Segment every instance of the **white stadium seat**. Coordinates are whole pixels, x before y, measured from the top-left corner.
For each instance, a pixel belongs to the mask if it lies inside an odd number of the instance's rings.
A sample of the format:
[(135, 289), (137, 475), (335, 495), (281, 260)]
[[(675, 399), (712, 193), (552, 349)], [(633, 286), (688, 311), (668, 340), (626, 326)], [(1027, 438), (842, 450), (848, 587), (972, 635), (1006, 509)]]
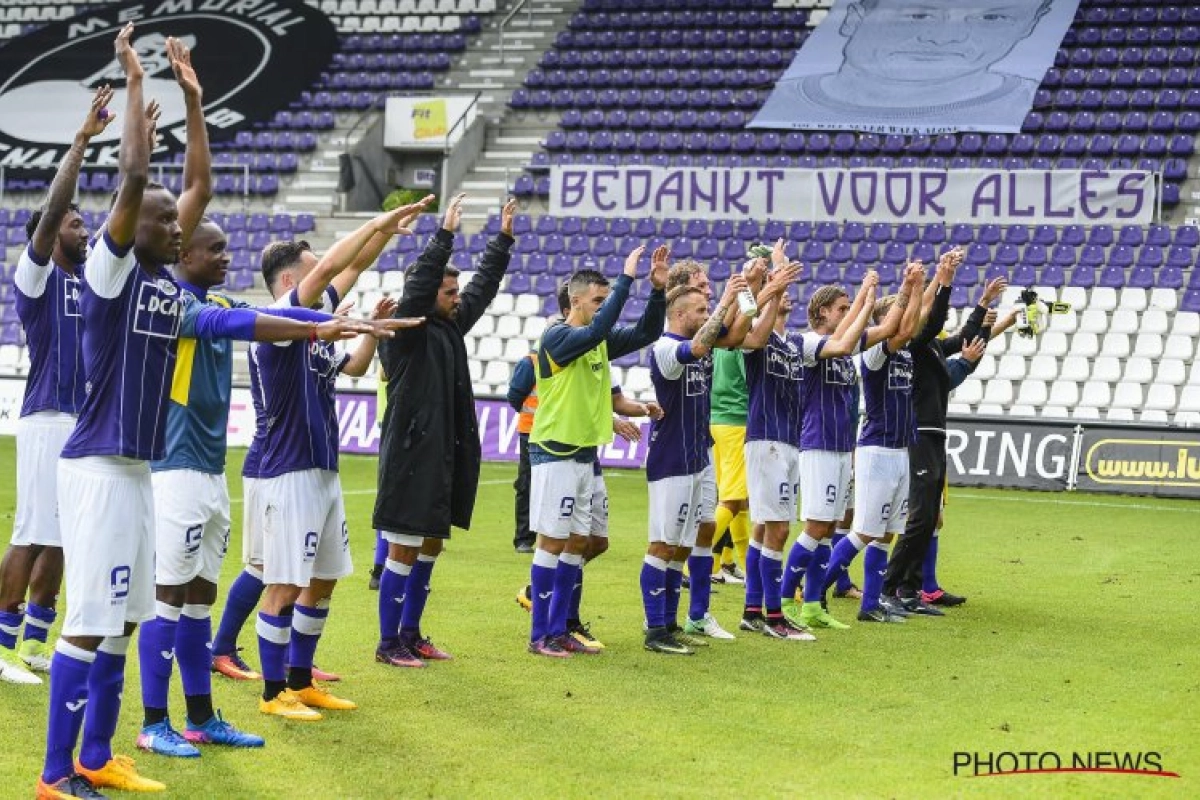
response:
[(1069, 351), (1069, 346), (1066, 333), (1055, 330), (1043, 333), (1038, 348), (1038, 353), (1046, 355), (1058, 357), (1067, 355)]
[(1082, 386), (1079, 405), (1094, 408), (1108, 407), (1111, 403), (1112, 397), (1111, 387), (1108, 382), (1094, 381), (1089, 381)]
[(1075, 419), (1094, 420), (1100, 419), (1100, 413), (1098, 409), (1094, 407), (1081, 405), (1076, 407), (1071, 410), (1071, 418)]
[(982, 380), (975, 375), (973, 375), (966, 380), (951, 395), (952, 399), (960, 403), (973, 405), (978, 403), (982, 399), (983, 393), (983, 387)]
[(502, 292), (497, 294), (493, 301), (488, 308), (489, 312), (496, 315), (502, 315), (514, 313), (514, 299), (513, 295)]
[(972, 374), (973, 377), (980, 380), (985, 380), (991, 378), (996, 374), (997, 364), (997, 359), (989, 352), (985, 352), (979, 363)]
[(995, 338), (988, 342), (987, 347), (987, 353), (994, 356), (1000, 356), (1007, 352), (1009, 339), (1017, 335), (1010, 330), (1010, 331)]
[(496, 328), (496, 317), (486, 312), (476, 323), (471, 332), (476, 337), (484, 337), (494, 335)]
[(1130, 383), (1145, 384), (1152, 382), (1153, 377), (1153, 366), (1149, 358), (1134, 355), (1125, 361), (1121, 381)]
[(1005, 379), (995, 378), (988, 381), (985, 388), (982, 402), (986, 404), (993, 404), (1001, 406), (1007, 406), (1012, 403), (1014, 393), (1012, 381)]
[(1068, 408), (1064, 406), (1051, 405), (1047, 405), (1042, 408), (1040, 416), (1045, 419), (1068, 419), (1070, 415)]
[(1147, 291), (1143, 288), (1138, 288), (1134, 287), (1121, 290), (1118, 302), (1118, 308), (1139, 311), (1146, 309), (1148, 305), (1148, 298)]
[(1081, 311), (1087, 307), (1088, 303), (1087, 290), (1081, 287), (1075, 287), (1064, 287), (1061, 294), (1061, 300), (1071, 305), (1072, 309), (1076, 311)]
[(538, 340), (542, 335), (547, 325), (547, 320), (539, 316), (525, 317), (522, 333), (524, 337), (532, 341)]
[(1133, 355), (1148, 358), (1157, 359), (1163, 355), (1163, 337), (1156, 333), (1138, 333), (1134, 342)]
[(1036, 380), (1026, 379), (1021, 382), (1016, 399), (1016, 404), (1038, 407), (1046, 403), (1048, 398), (1048, 392), (1046, 383), (1040, 380)]
[(1070, 334), (1076, 332), (1079, 328), (1079, 313), (1073, 308), (1065, 313), (1052, 315), (1049, 322), (1048, 332), (1060, 332), (1064, 334)]
[(1028, 375), (1029, 378), (1043, 381), (1053, 381), (1059, 376), (1059, 368), (1057, 359), (1051, 355), (1047, 354), (1040, 354), (1033, 357), (1029, 362)]
[(1077, 382), (1081, 382), (1085, 381), (1089, 378), (1091, 369), (1090, 363), (1087, 357), (1080, 355), (1069, 355), (1063, 361), (1059, 373), (1059, 379)]
[(1143, 387), (1139, 384), (1122, 383), (1117, 384), (1113, 393), (1112, 407), (1116, 408), (1133, 409), (1139, 408), (1143, 405), (1144, 398)]
[(1137, 332), (1144, 333), (1164, 334), (1168, 333), (1170, 320), (1167, 311), (1160, 308), (1153, 307), (1146, 309), (1141, 315), (1137, 327)]
[(495, 335), (503, 339), (508, 339), (512, 337), (519, 336), (522, 325), (520, 318), (514, 315), (505, 315), (497, 319)]
[(1026, 362), (1023, 357), (1015, 355), (1004, 355), (999, 360), (996, 371), (996, 378), (1005, 379), (1012, 381), (1020, 381), (1025, 377), (1026, 369)]
[(469, 362), (469, 375), (472, 382), (476, 383), (481, 380), (483, 372), (482, 363), (475, 359), (471, 359)]
[(515, 315), (523, 317), (541, 314), (541, 304), (539, 298), (535, 295), (522, 294), (516, 297), (513, 312)]
[(1071, 351), (1074, 355), (1086, 358), (1093, 357), (1099, 353), (1099, 340), (1097, 334), (1088, 332), (1081, 332), (1076, 334), (1072, 337), (1071, 344)]
[(357, 288), (364, 291), (377, 290), (381, 288), (381, 283), (382, 273), (372, 270), (368, 270), (360, 275), (356, 284)]
[(1188, 380), (1188, 385), (1200, 386), (1200, 362), (1195, 362), (1192, 366)]
[(510, 377), (510, 365), (502, 361), (491, 361), (485, 366), (483, 378), (484, 382), (494, 386), (506, 385)]
[(1177, 411), (1186, 412), (1200, 412), (1200, 385), (1190, 385), (1183, 388), (1180, 393), (1177, 407)]
[(1118, 422), (1132, 422), (1136, 419), (1132, 408), (1109, 408), (1104, 417), (1107, 421)]
[(1095, 333), (1103, 333), (1109, 331), (1109, 316), (1106, 311), (1096, 308), (1089, 308), (1081, 314), (1079, 324), (1078, 330), (1082, 332)]
[(480, 338), (475, 357), (481, 361), (490, 362), (499, 359), (502, 353), (502, 343), (498, 338), (492, 337)]
[(1139, 414), (1138, 419), (1141, 422), (1151, 424), (1169, 424), (1169, 415), (1167, 411), (1155, 409), (1145, 409)]
[(1090, 380), (1111, 383), (1117, 382), (1120, 378), (1121, 372), (1121, 362), (1118, 358), (1111, 356), (1101, 356), (1094, 359), (1092, 363), (1090, 375)]
[(1067, 407), (1073, 407), (1078, 404), (1080, 395), (1078, 384), (1074, 381), (1058, 380), (1051, 385), (1048, 401), (1048, 405), (1053, 405)]
[(1149, 303), (1151, 308), (1156, 308), (1168, 311), (1175, 311), (1178, 306), (1178, 294), (1175, 290), (1163, 288), (1156, 288), (1151, 290)]
[(1089, 299), (1088, 307), (1099, 309), (1105, 311), (1111, 311), (1117, 307), (1117, 295), (1115, 289), (1108, 287), (1099, 287), (1092, 290)]
[(1112, 312), (1109, 322), (1108, 331), (1113, 333), (1134, 334), (1139, 328), (1139, 316), (1137, 311), (1129, 308), (1121, 307)]
[(1177, 401), (1175, 387), (1170, 385), (1154, 384), (1149, 387), (1145, 398), (1144, 409), (1171, 411), (1175, 409)]
[(1130, 340), (1128, 334), (1120, 333), (1106, 333), (1101, 343), (1100, 352), (1106, 355), (1121, 358), (1127, 357), (1131, 351)]
[(1019, 417), (1034, 417), (1038, 416), (1037, 409), (1034, 405), (1016, 403), (1008, 408), (1006, 416)]
[(530, 353), (530, 346), (528, 342), (521, 338), (511, 338), (506, 340), (504, 352), (501, 357), (503, 360), (511, 364), (515, 364), (525, 358)]
[(640, 397), (643, 395), (647, 395), (653, 391), (649, 370), (644, 367), (631, 367), (628, 371), (624, 383), (622, 387), (625, 393), (634, 397)]
[(1016, 335), (1010, 339), (1008, 346), (1008, 352), (1021, 356), (1032, 356), (1038, 352), (1039, 342), (1038, 338), (1028, 338)]
[(1200, 336), (1200, 314), (1193, 312), (1181, 312), (1175, 314), (1172, 326), (1171, 333), (1176, 335), (1191, 336), (1191, 337)]
[(1200, 428), (1200, 412), (1184, 411), (1174, 413), (1172, 421), (1176, 426), (1188, 428)]
[(1167, 358), (1176, 358), (1186, 360), (1191, 360), (1196, 351), (1196, 337), (1177, 334), (1171, 334), (1167, 338), (1163, 351), (1163, 355)]
[(1155, 383), (1164, 385), (1177, 386), (1184, 384), (1186, 380), (1186, 366), (1184, 361), (1179, 359), (1164, 359), (1159, 362), (1157, 372), (1155, 378)]
[(400, 271), (390, 271), (382, 273), (381, 282), (381, 288), (386, 291), (394, 292), (403, 290), (404, 274)]
[(947, 410), (950, 415), (966, 415), (971, 413), (971, 407), (968, 403), (956, 402), (952, 401), (948, 403)]
[(1005, 415), (1007, 409), (999, 404), (991, 403), (982, 403), (976, 407), (975, 414), (983, 416), (1001, 417)]

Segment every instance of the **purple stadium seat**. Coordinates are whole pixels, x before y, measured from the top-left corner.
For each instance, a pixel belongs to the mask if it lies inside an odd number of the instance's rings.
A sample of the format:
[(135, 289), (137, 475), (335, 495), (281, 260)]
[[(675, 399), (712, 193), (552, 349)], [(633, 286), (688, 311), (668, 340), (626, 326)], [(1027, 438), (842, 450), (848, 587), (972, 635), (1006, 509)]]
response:
[(1103, 268), (1097, 282), (1098, 286), (1110, 288), (1123, 288), (1125, 285), (1125, 271), (1120, 267), (1114, 265), (1110, 265)]

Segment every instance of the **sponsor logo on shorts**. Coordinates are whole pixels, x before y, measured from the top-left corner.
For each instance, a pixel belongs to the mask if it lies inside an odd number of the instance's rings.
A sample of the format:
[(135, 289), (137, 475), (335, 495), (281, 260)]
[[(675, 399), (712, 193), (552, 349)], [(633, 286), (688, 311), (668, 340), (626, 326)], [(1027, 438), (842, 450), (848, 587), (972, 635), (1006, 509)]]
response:
[(304, 562), (314, 561), (319, 541), (319, 536), (315, 531), (311, 531), (305, 534), (304, 545)]
[(203, 526), (198, 524), (189, 527), (185, 532), (184, 551), (186, 557), (191, 558), (198, 552), (202, 542), (203, 532)]
[(110, 573), (110, 604), (117, 605), (127, 597), (129, 593), (131, 578), (131, 570), (129, 566), (125, 565), (121, 565), (112, 569)]

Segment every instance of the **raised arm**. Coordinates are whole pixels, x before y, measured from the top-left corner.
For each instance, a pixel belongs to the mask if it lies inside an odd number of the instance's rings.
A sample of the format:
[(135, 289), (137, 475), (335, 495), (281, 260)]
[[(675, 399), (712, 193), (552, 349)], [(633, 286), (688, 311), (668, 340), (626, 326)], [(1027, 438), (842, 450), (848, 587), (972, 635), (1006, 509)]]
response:
[[(739, 292), (746, 289), (746, 281), (742, 275), (738, 274), (731, 277), (726, 283), (725, 288), (717, 306), (710, 316), (693, 337), (690, 343), (691, 352), (694, 358), (699, 359), (710, 354), (722, 330), (727, 311), (731, 308), (736, 308), (736, 297)], [(741, 338), (745, 339), (744, 332)]]
[(191, 236), (200, 222), (213, 194), (213, 185), (211, 165), (212, 160), (202, 102), (202, 89), (190, 60), (190, 50), (181, 40), (169, 36), (166, 45), (168, 57), (176, 80), (183, 92), (186, 112), (186, 144), (182, 191), (178, 199), (179, 224), (182, 232), (183, 248), (187, 247)]
[[(318, 263), (301, 281), (297, 288), (298, 304), (310, 306), (320, 301), (325, 289), (332, 285), (341, 298), (351, 289), (358, 277), (371, 264), (359, 265), (358, 272), (348, 272), (361, 252), (376, 234), (391, 235), (408, 232), (406, 225), (433, 199), (432, 195), (415, 204), (400, 207), (377, 216), (363, 225), (355, 231), (332, 245)], [(417, 313), (423, 315), (427, 309)]]
[(912, 340), (920, 323), (921, 307), (920, 299), (924, 288), (924, 270), (919, 262), (908, 266), (906, 270), (904, 284), (896, 302), (904, 311), (898, 332), (887, 341), (888, 352), (896, 353)]
[(926, 294), (930, 291), (934, 292), (932, 303), (927, 315), (922, 302), (922, 315), (925, 319), (913, 341), (918, 344), (927, 344), (937, 337), (944, 329), (948, 315), (953, 282), (957, 269), (962, 260), (962, 251), (955, 247), (943, 254), (939, 261), (934, 280), (927, 289)]
[[(666, 308), (665, 288), (669, 269), (668, 259), (669, 249), (664, 244), (654, 251), (649, 278), (652, 289), (643, 313), (635, 325), (616, 327), (609, 332), (607, 339), (609, 359), (617, 358), (652, 344), (661, 336), (665, 324)], [(631, 279), (636, 276), (637, 263), (644, 248), (637, 248), (627, 261), (624, 276)]]
[(148, 182), (149, 162), (149, 147), (146, 135), (143, 89), (144, 70), (130, 42), (134, 29), (133, 22), (126, 24), (116, 38), (115, 45), (116, 57), (126, 76), (126, 106), (119, 157), (120, 183), (116, 200), (108, 216), (106, 226), (108, 238), (117, 249), (128, 249), (133, 245), (144, 191)]
[(515, 198), (509, 198), (501, 212), (501, 230), (487, 245), (479, 261), (477, 272), (470, 282), (460, 290), (460, 308), (455, 322), (462, 333), (467, 334), (482, 316), (497, 294), (511, 259), (511, 249), (515, 241), (513, 234), (513, 225), (517, 204)]
[(1017, 319), (1018, 313), (1016, 309), (1012, 309), (999, 319), (995, 326), (991, 327), (989, 341), (1001, 335), (1014, 325)]
[(48, 262), (52, 256), (60, 227), (75, 194), (80, 169), (89, 140), (103, 131), (116, 116), (106, 108), (115, 93), (108, 85), (103, 85), (95, 92), (84, 122), (76, 134), (72, 144), (62, 160), (49, 189), (45, 206), (29, 244), (33, 255), (39, 262)]
[(741, 345), (743, 350), (760, 350), (766, 346), (777, 321), (780, 308), (780, 299), (799, 275), (801, 264), (791, 263), (772, 272), (763, 289), (756, 298), (759, 305), (759, 315)]
[(863, 335), (870, 321), (874, 305), (875, 292), (878, 282), (878, 274), (871, 270), (865, 278), (852, 304), (850, 312), (857, 306), (858, 311), (849, 324), (845, 324), (849, 316), (849, 312), (822, 349), (821, 358), (841, 357), (854, 353), (862, 341)]
[[(342, 365), (341, 372), (351, 377), (361, 377), (367, 374), (375, 355), (379, 339), (373, 335), (363, 335), (351, 356)], [(371, 321), (381, 321), (391, 319), (397, 307), (396, 301), (389, 297), (383, 297), (377, 303), (370, 316)]]

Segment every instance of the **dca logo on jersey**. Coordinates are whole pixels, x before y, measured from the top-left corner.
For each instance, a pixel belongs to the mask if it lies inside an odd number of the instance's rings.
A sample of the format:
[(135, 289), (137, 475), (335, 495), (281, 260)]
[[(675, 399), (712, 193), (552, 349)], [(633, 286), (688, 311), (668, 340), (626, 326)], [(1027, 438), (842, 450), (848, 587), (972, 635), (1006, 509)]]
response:
[[(0, 52), (0, 138), (0, 164), (11, 167), (55, 167), (70, 144), (96, 87), (106, 83), (117, 89), (111, 108), (121, 114), (125, 105), (124, 78), (114, 56), (113, 39), (127, 21), (136, 23), (133, 45), (145, 70), (144, 97), (158, 99), (161, 109), (157, 154), (183, 150), (186, 138), (184, 98), (175, 81), (164, 49), (167, 36), (176, 36), (193, 50), (193, 62), (203, 83), (206, 121), (213, 138), (230, 138), (238, 130), (284, 109), (326, 69), (337, 47), (336, 31), (327, 17), (299, 0), (152, 0), (148, 2), (118, 2), (83, 15), (52, 23), (30, 34), (10, 41)], [(115, 165), (122, 126), (119, 121), (93, 140), (86, 162)]]
[(77, 278), (65, 278), (62, 285), (63, 289), (63, 315), (69, 317), (81, 317), (79, 305), (79, 299), (81, 288), (81, 281)]
[(824, 360), (825, 380), (827, 384), (848, 385), (856, 385), (858, 378), (853, 359), (846, 357), (838, 357)]
[(182, 318), (182, 304), (176, 287), (169, 281), (161, 279), (155, 282), (144, 282), (139, 286), (133, 324), (134, 332), (157, 338), (173, 339), (177, 338)]

